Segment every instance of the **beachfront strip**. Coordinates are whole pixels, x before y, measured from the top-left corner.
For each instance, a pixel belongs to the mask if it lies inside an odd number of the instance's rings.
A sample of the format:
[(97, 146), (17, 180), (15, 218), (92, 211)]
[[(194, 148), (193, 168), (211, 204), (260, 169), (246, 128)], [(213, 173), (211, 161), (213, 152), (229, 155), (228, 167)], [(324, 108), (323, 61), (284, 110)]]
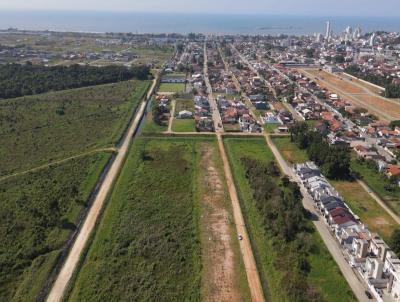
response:
[(345, 258), (358, 277), (362, 279), (378, 301), (400, 301), (400, 260), (396, 255), (378, 234), (370, 232), (366, 225), (361, 222), (359, 217), (352, 212), (350, 208), (336, 190), (321, 173), (320, 169), (312, 162), (294, 165), (294, 169), (299, 181), (315, 202), (314, 206), (322, 218), (329, 228), (332, 234), (339, 244)]

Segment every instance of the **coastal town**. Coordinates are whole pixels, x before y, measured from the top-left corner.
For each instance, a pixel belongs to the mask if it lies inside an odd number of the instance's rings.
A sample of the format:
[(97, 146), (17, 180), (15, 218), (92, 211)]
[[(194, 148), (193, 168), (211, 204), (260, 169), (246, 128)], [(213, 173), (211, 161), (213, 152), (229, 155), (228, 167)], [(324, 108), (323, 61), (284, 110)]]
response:
[[(0, 184), (16, 177), (45, 169), (54, 169), (65, 161), (78, 159), (96, 152), (107, 154), (107, 166), (103, 166), (87, 203), (76, 197), (73, 202), (82, 206), (79, 223), (68, 222), (67, 211), (55, 225), (64, 230), (73, 230), (58, 256), (47, 272), (48, 276), (35, 295), (41, 301), (75, 300), (84, 291), (90, 269), (87, 262), (106, 257), (116, 271), (134, 259), (140, 264), (131, 265), (147, 276), (169, 261), (181, 262), (162, 267), (163, 274), (170, 269), (180, 271), (172, 278), (190, 280), (179, 291), (205, 286), (211, 301), (269, 301), (268, 295), (282, 301), (357, 301), (400, 302), (400, 33), (383, 31), (365, 32), (359, 27), (348, 26), (339, 33), (332, 31), (333, 23), (327, 20), (323, 32), (308, 35), (180, 34), (78, 33), (8, 29), (0, 31), (0, 66), (18, 68), (46, 67), (49, 71), (83, 69), (115, 67), (114, 80), (101, 79), (80, 86), (73, 82), (67, 90), (51, 87), (51, 77), (47, 77), (43, 101), (61, 99), (38, 124), (32, 123), (32, 136), (43, 129), (57, 129), (52, 120), (60, 120), (62, 127), (96, 118), (101, 120), (96, 129), (74, 128), (63, 134), (69, 142), (73, 134), (89, 131), (79, 154), (64, 152), (58, 157), (49, 156), (47, 166), (38, 160), (35, 165), (26, 165), (26, 170), (11, 169), (0, 176)], [(20, 119), (19, 104), (41, 104), (28, 83), (33, 76), (20, 82), (12, 97), (0, 98), (0, 113), (4, 112), (4, 137), (17, 136), (9, 144), (16, 147), (27, 129), (14, 129), (17, 120), (30, 121), (43, 110), (39, 105)], [(89, 108), (84, 118), (70, 118), (71, 107), (82, 111), (84, 101), (94, 99), (96, 85), (101, 86), (98, 94), (105, 98)], [(97, 144), (89, 139), (101, 132), (102, 124), (117, 120), (121, 123), (110, 126), (107, 133), (114, 135)], [(151, 296), (154, 292), (144, 278), (132, 281), (132, 292), (139, 288)], [(22, 193), (13, 204), (22, 209), (29, 197)], [(8, 90), (13, 81), (0, 75), (0, 88)], [(40, 218), (43, 228), (45, 214), (31, 208), (28, 215)], [(120, 221), (116, 214), (128, 211), (137, 211)], [(130, 70), (146, 72), (144, 77), (123, 73)], [(128, 91), (127, 86), (143, 84), (141, 91)], [(74, 195), (81, 188), (75, 183), (69, 194)], [(126, 104), (114, 108), (117, 99), (125, 99)], [(94, 252), (100, 246), (107, 246), (102, 255)], [(70, 90), (83, 95), (83, 100), (69, 94)], [(145, 262), (152, 257), (158, 258), (148, 268)], [(337, 283), (338, 287), (330, 292), (325, 289)], [(95, 229), (105, 230), (105, 240)], [(39, 150), (40, 146), (34, 141), (32, 149)], [(161, 215), (162, 211), (171, 207), (170, 212)], [(48, 136), (44, 144), (53, 143)], [(246, 286), (237, 286), (245, 279)], [(21, 158), (30, 152), (23, 150)]]

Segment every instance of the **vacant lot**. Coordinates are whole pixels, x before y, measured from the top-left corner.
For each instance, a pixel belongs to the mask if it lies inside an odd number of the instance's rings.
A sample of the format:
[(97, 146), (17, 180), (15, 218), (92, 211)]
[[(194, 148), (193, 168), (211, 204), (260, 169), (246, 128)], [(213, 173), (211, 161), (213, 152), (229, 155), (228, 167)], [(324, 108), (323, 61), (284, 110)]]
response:
[(200, 301), (201, 267), (201, 253), (198, 226), (199, 205), (196, 201), (196, 185), (197, 154), (193, 140), (172, 140), (168, 139), (150, 140), (137, 140), (132, 148), (109, 202), (76, 280), (68, 301)]
[(292, 143), (290, 137), (272, 137), (272, 140), (286, 161), (292, 164), (297, 163), (302, 163), (307, 162), (308, 158), (306, 150), (302, 150), (297, 147), (296, 144)]
[[(235, 179), (242, 208), (244, 214), (260, 274), (266, 296), (269, 296), (271, 301), (288, 301), (284, 289), (286, 285), (285, 279), (288, 277), (283, 275), (277, 264), (281, 256), (277, 252), (277, 247), (273, 245), (279, 240), (270, 233), (265, 231), (264, 219), (257, 207), (254, 197), (254, 193), (246, 176), (245, 168), (240, 160), (245, 157), (261, 162), (265, 164), (274, 160), (273, 154), (267, 147), (264, 139), (242, 139), (226, 138), (225, 143)], [(307, 279), (308, 283), (322, 294), (325, 301), (355, 301), (349, 287), (319, 236), (312, 227), (310, 222), (310, 229), (312, 241), (310, 243), (313, 247), (310, 254), (307, 258), (310, 265), (310, 270)], [(275, 180), (279, 183), (279, 178)]]
[(134, 59), (134, 65), (146, 65), (151, 64), (156, 68), (161, 68), (165, 61), (169, 60), (172, 56), (174, 51), (173, 48), (167, 47), (149, 47), (145, 48), (133, 48), (129, 50), (131, 51), (138, 55), (138, 59)]
[(191, 99), (177, 99), (176, 102), (176, 107), (175, 112), (176, 116), (180, 111), (182, 111), (186, 110), (192, 112), (193, 114), (195, 110), (194, 105), (194, 101)]
[(398, 227), (398, 225), (389, 214), (382, 209), (379, 205), (356, 181), (352, 182), (348, 181), (331, 181), (340, 194), (345, 198), (346, 202), (350, 207), (361, 219), (365, 223), (366, 223), (370, 230), (379, 234), (386, 240), (388, 240), (394, 229)]
[(174, 119), (173, 122), (172, 127), (172, 131), (175, 132), (195, 132), (196, 130), (196, 124), (194, 119)]
[(35, 301), (37, 296), (55, 263), (67, 239), (75, 229), (75, 225), (81, 213), (85, 208), (89, 195), (106, 163), (110, 159), (111, 153), (100, 153), (72, 160), (65, 163), (20, 176), (10, 178), (0, 182), (0, 236), (2, 243), (0, 247), (0, 301)]
[(181, 83), (163, 83), (160, 85), (159, 92), (162, 93), (173, 93), (182, 92), (185, 88), (185, 84)]
[[(356, 172), (360, 175), (361, 179), (365, 181), (369, 187), (377, 193), (397, 214), (400, 214), (400, 188), (396, 186), (391, 185), (389, 181), (386, 176), (379, 172), (374, 169), (369, 168), (366, 164), (359, 161), (354, 156), (351, 162), (351, 169)], [(390, 186), (390, 190), (386, 189)]]
[(395, 120), (400, 119), (400, 104), (396, 101), (384, 98), (371, 94), (364, 89), (357, 86), (352, 82), (340, 79), (339, 77), (324, 71), (321, 71), (310, 69), (299, 70), (312, 78), (317, 76), (320, 80), (316, 80), (321, 86), (327, 88), (332, 92), (337, 93), (342, 97), (354, 105), (368, 109), (369, 112), (374, 114), (384, 120)]
[(52, 161), (64, 158), (101, 147), (112, 146), (118, 141), (135, 109), (147, 90), (149, 82), (128, 81), (117, 83), (63, 91), (8, 100), (0, 102), (0, 138), (1, 142), (0, 151), (0, 176), (42, 165)]

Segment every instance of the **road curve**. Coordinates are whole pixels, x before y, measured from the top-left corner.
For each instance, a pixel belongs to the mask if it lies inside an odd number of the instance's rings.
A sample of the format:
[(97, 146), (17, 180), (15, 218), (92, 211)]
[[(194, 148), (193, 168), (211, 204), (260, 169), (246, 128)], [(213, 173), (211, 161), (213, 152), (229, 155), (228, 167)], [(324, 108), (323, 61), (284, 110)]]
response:
[(265, 302), (264, 295), (256, 264), (243, 216), (234, 182), (229, 163), (225, 150), (221, 135), (217, 133), (218, 144), (226, 178), (228, 189), (232, 205), (234, 220), (236, 227), (237, 234), (242, 236), (243, 240), (239, 241), (240, 248), (245, 268), (251, 296), (252, 302)]
[(55, 281), (46, 302), (58, 302), (62, 301), (65, 291), (72, 276), (76, 268), (86, 244), (96, 224), (108, 194), (112, 187), (124, 162), (133, 136), (140, 123), (140, 121), (146, 109), (147, 101), (151, 95), (156, 85), (157, 80), (155, 79), (151, 88), (148, 93), (145, 101), (143, 101), (138, 110), (134, 119), (132, 120), (127, 132), (123, 139), (121, 146), (118, 149), (118, 153), (105, 178), (98, 192), (88, 213), (85, 221), (66, 259), (64, 264)]

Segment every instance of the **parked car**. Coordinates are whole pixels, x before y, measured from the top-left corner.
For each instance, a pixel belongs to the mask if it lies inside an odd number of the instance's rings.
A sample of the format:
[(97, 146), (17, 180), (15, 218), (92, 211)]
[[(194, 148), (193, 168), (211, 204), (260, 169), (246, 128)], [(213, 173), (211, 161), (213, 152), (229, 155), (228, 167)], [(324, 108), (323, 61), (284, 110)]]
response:
[(365, 291), (365, 293), (368, 298), (369, 299), (373, 299), (373, 298), (372, 294), (368, 291)]

